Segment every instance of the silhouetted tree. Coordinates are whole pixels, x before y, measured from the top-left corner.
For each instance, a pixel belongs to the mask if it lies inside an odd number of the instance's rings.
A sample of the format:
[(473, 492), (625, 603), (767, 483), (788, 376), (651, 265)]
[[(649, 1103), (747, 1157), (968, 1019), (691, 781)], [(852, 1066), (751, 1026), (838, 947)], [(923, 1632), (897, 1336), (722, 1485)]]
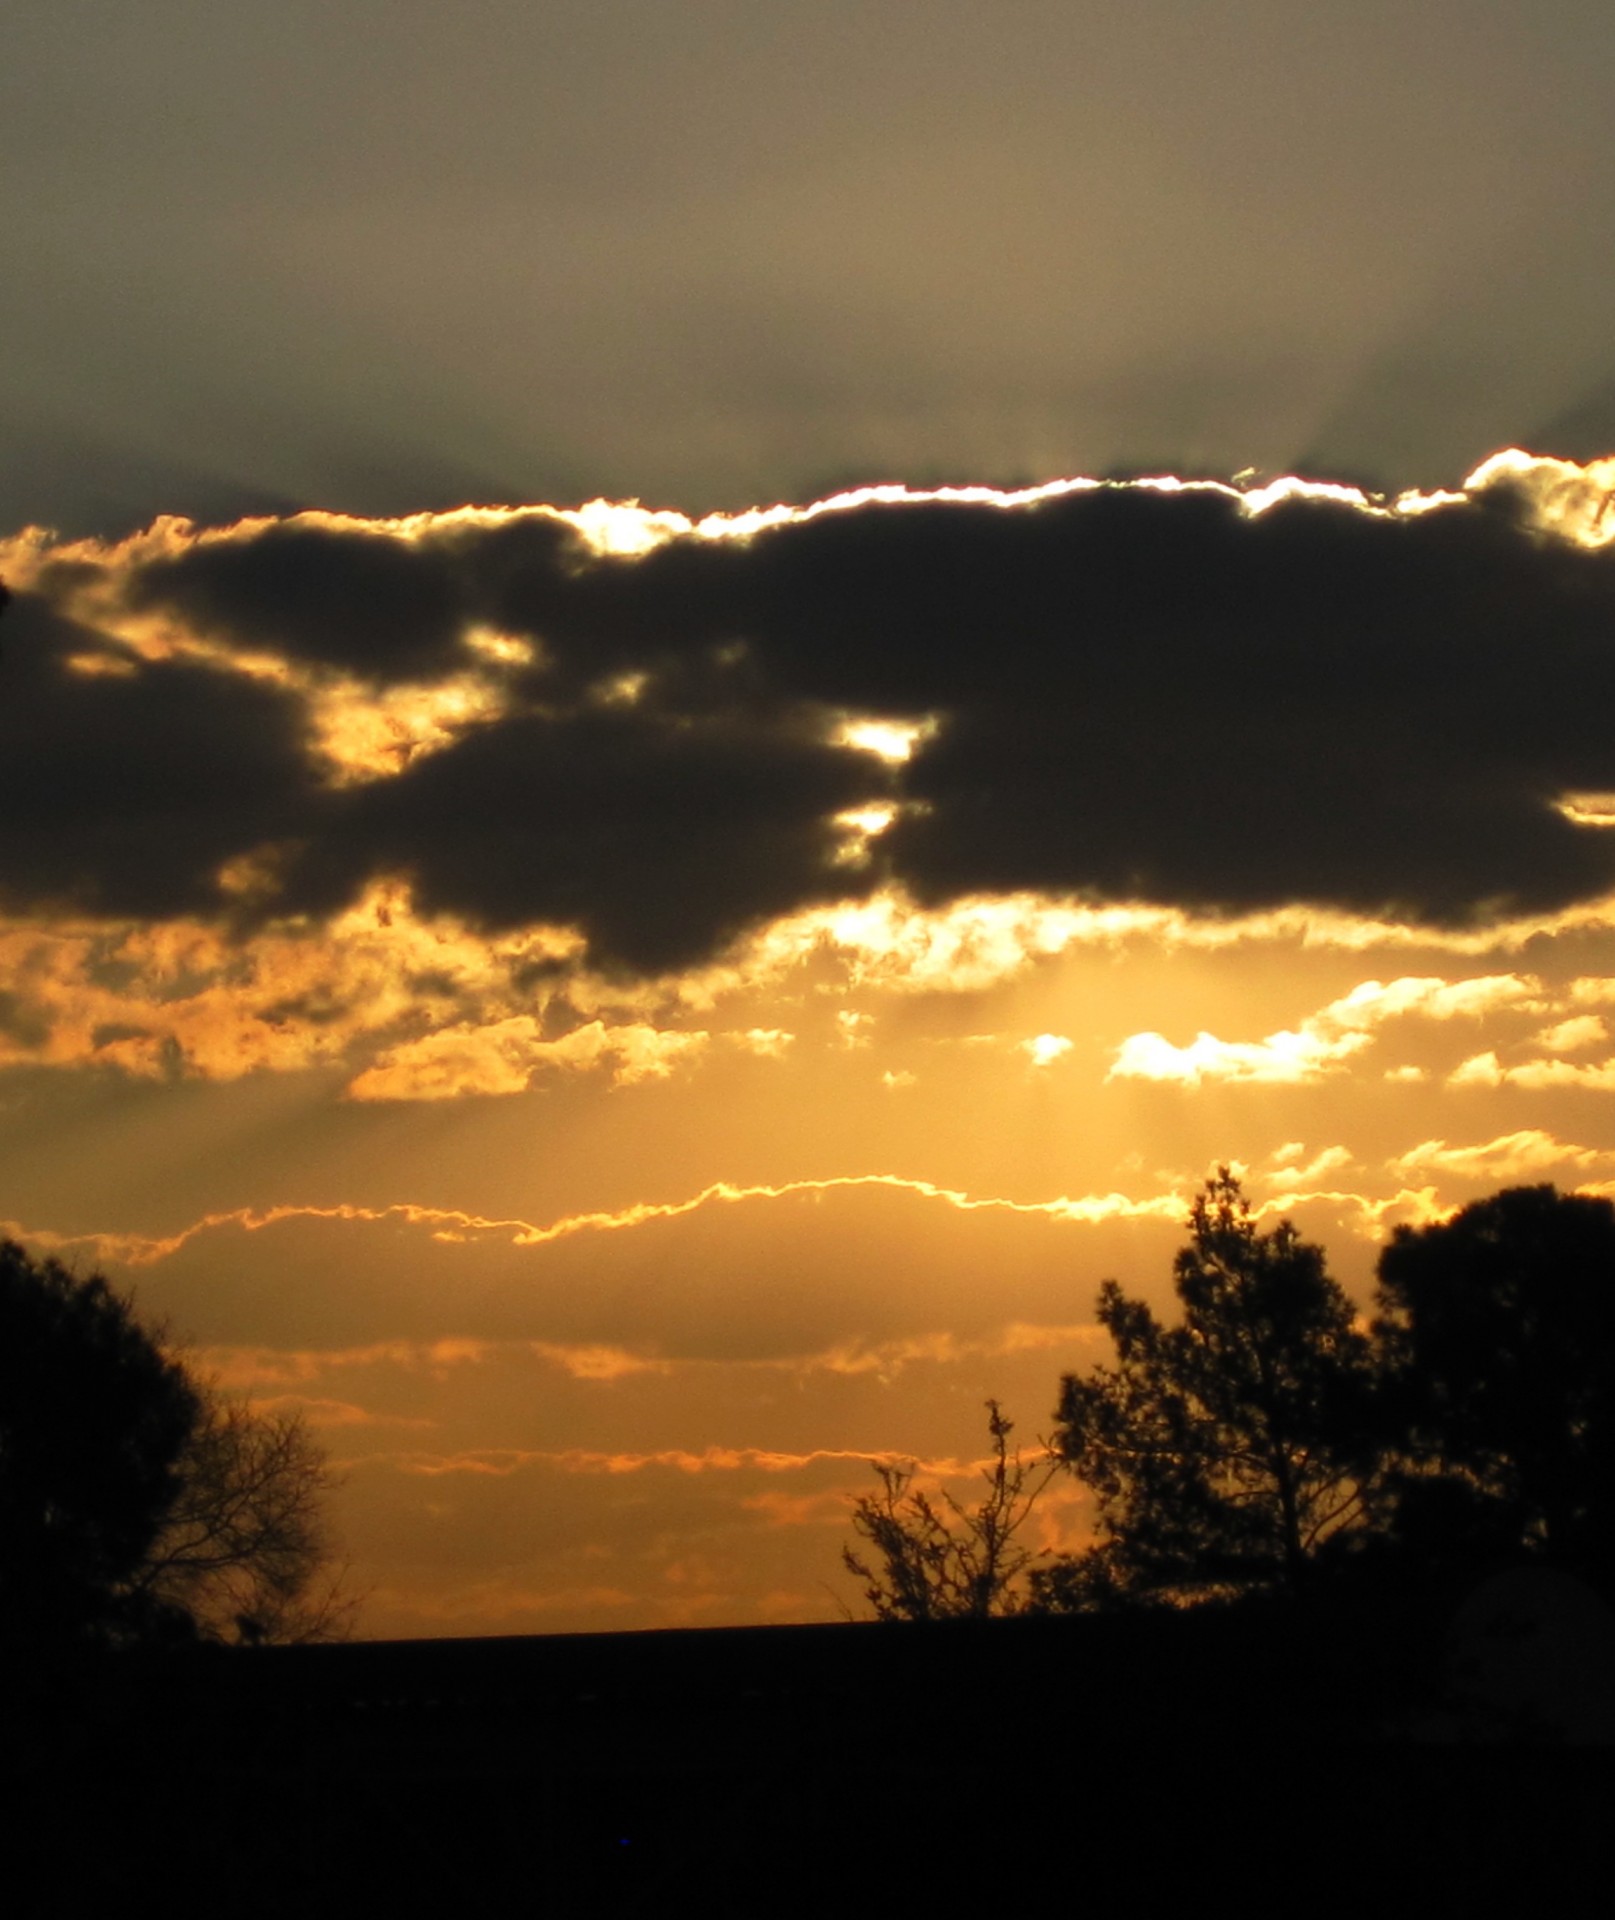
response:
[(345, 1630), (353, 1608), (332, 1568), (333, 1546), (325, 1505), (333, 1483), (324, 1453), (297, 1416), (264, 1416), (200, 1387), (200, 1415), (180, 1461), (180, 1489), (136, 1580), (136, 1590), (165, 1610), (183, 1615), (204, 1638), (255, 1644), (332, 1638)]
[(1354, 1325), (1352, 1304), (1326, 1270), (1322, 1248), (1302, 1241), (1289, 1221), (1260, 1234), (1237, 1180), (1225, 1166), (1197, 1197), (1190, 1216), (1191, 1243), (1177, 1255), (1173, 1277), (1184, 1315), (1170, 1328), (1110, 1280), (1101, 1291), (1097, 1316), (1116, 1346), (1116, 1365), (1064, 1377), (1053, 1444), (1096, 1498), (1098, 1526), (1094, 1547), (1035, 1575), (1039, 1603), (1057, 1608), (1082, 1608), (1122, 1600), (1205, 1598), (1255, 1590), (1299, 1591), (1321, 1549), (1363, 1519), (1377, 1464), (1372, 1432), (1373, 1372), (1369, 1341)]
[(1016, 1582), (1037, 1556), (1015, 1540), (1057, 1463), (1027, 1466), (1018, 1448), (1011, 1457), (1007, 1443), (1013, 1427), (994, 1399), (987, 1402), (993, 1455), (984, 1475), (988, 1494), (979, 1506), (969, 1510), (944, 1489), (937, 1500), (913, 1486), (916, 1466), (876, 1465), (881, 1491), (858, 1497), (853, 1509), (853, 1527), (879, 1561), (874, 1566), (851, 1547), (843, 1548), (843, 1563), (864, 1585), (864, 1596), (879, 1619), (919, 1621), (989, 1617), (1019, 1611), (1024, 1598)]
[(79, 1279), (53, 1260), (36, 1265), (19, 1245), (0, 1243), (0, 1632), (9, 1640), (124, 1638), (149, 1624), (152, 1616), (136, 1597), (136, 1582), (181, 1490), (180, 1465), (201, 1413), (197, 1395), (183, 1369), (166, 1357), (100, 1275)]
[(0, 1241), (0, 1639), (11, 1644), (118, 1644), (177, 1635), (226, 1640), (307, 1637), (338, 1624), (342, 1608), (322, 1578), (331, 1555), (322, 1515), (328, 1479), (323, 1458), (298, 1421), (265, 1419), (202, 1383), (138, 1322), (129, 1303), (98, 1274), (80, 1277), (53, 1260), (36, 1261), (17, 1244)]
[(1444, 1224), (1398, 1229), (1380, 1257), (1375, 1334), (1383, 1352), (1389, 1414), (1402, 1459), (1394, 1484), (1394, 1534), (1414, 1555), (1539, 1553), (1607, 1572), (1615, 1567), (1615, 1208), (1608, 1200), (1542, 1186), (1507, 1190), (1466, 1207)]

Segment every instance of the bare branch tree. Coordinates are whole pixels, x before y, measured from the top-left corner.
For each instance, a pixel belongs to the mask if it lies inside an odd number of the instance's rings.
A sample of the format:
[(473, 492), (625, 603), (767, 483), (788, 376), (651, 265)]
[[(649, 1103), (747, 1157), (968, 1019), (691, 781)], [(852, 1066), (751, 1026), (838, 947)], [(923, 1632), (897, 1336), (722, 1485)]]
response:
[(264, 1415), (197, 1376), (162, 1333), (141, 1325), (131, 1303), (98, 1274), (77, 1275), (53, 1260), (36, 1260), (16, 1243), (0, 1241), (0, 1649), (81, 1642), (117, 1645), (188, 1635), (236, 1643), (341, 1637), (355, 1607), (342, 1593), (325, 1513), (332, 1481), (323, 1453), (298, 1416)]
[(1038, 1556), (1015, 1539), (1059, 1463), (1050, 1458), (1040, 1466), (1026, 1464), (1019, 1449), (1010, 1455), (1007, 1441), (1013, 1427), (995, 1400), (987, 1401), (993, 1456), (983, 1475), (988, 1493), (979, 1506), (969, 1510), (944, 1489), (936, 1499), (913, 1486), (917, 1466), (875, 1465), (881, 1491), (861, 1496), (854, 1502), (852, 1525), (879, 1562), (874, 1565), (851, 1546), (843, 1547), (843, 1563), (864, 1585), (864, 1597), (880, 1620), (928, 1621), (1010, 1614), (1020, 1610), (1025, 1600), (1016, 1582)]
[(148, 1558), (140, 1582), (146, 1595), (161, 1606), (181, 1609), (205, 1637), (246, 1643), (303, 1641), (343, 1637), (356, 1603), (341, 1592), (340, 1576), (329, 1573), (335, 1552), (326, 1516), (327, 1498), (335, 1482), (325, 1456), (298, 1415), (258, 1415), (246, 1404), (198, 1385), (201, 1415), (179, 1465), (182, 1486)]

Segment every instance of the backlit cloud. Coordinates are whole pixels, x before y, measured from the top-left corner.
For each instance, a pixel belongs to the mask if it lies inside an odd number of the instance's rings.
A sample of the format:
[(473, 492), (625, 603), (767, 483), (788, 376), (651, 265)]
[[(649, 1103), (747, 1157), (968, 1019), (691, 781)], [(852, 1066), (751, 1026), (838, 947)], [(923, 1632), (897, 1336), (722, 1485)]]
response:
[[(1615, 608), (1605, 469), (1508, 456), (1479, 471), (1466, 491), (1383, 500), (1335, 484), (1065, 483), (1019, 493), (871, 488), (806, 507), (696, 522), (631, 508), (479, 510), (372, 523), (313, 513), (202, 533), (173, 520), (118, 545), (13, 540), (0, 559), (21, 591), (9, 622), (0, 726), (0, 894), (21, 914), (70, 907), (99, 919), (325, 924), (383, 881), (405, 881), (422, 916), (449, 915), (493, 938), (538, 925), (568, 931), (597, 969), (644, 976), (710, 961), (770, 922), (901, 891), (923, 908), (1019, 897), (1239, 917), (1293, 907), (1455, 931), (1592, 904), (1615, 886), (1615, 841), (1562, 806), (1566, 796), (1615, 790), (1615, 663), (1605, 640)], [(1225, 1057), (1213, 1070), (1282, 1078), (1329, 1063), (1275, 1038), (1265, 1053)]]
[(256, 1233), (287, 1221), (305, 1219), (360, 1223), (397, 1222), (443, 1240), (500, 1239), (519, 1247), (535, 1247), (583, 1233), (614, 1232), (687, 1215), (708, 1207), (859, 1188), (890, 1189), (916, 1195), (963, 1212), (1001, 1212), (1079, 1223), (1135, 1219), (1180, 1219), (1187, 1203), (1179, 1192), (1133, 1198), (1118, 1192), (1023, 1201), (995, 1195), (974, 1195), (926, 1180), (888, 1173), (865, 1173), (750, 1186), (721, 1181), (678, 1201), (639, 1202), (617, 1209), (577, 1213), (543, 1224), (519, 1218), (497, 1218), (401, 1201), (385, 1207), (283, 1204), (259, 1208), (240, 1208), (206, 1216), (166, 1236), (113, 1233), (60, 1234), (17, 1222), (0, 1222), (0, 1229), (56, 1253), (83, 1248), (94, 1257), (132, 1266), (149, 1265), (172, 1256), (198, 1236), (225, 1229)]

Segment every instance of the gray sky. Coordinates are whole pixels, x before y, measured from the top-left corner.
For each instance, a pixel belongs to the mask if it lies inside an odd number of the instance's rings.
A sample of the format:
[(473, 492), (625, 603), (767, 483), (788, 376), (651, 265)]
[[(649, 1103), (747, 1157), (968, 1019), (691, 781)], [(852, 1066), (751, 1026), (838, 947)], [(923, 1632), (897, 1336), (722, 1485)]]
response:
[(110, 532), (168, 509), (212, 518), (276, 504), (391, 512), (463, 501), (635, 496), (692, 510), (812, 495), (849, 478), (1004, 480), (1132, 468), (1341, 471), (1383, 482), (1452, 482), (1500, 443), (1585, 456), (1615, 443), (1608, 319), (1615, 194), (1605, 156), (1615, 15), (1585, 0), (1526, 7), (1474, 0), (1355, 5), (858, 1), (769, 6), (714, 0), (428, 6), (416, 0), (245, 8), (156, 0), (138, 9), (76, 0), (25, 0), (11, 12), (0, 97), (6, 297), (0, 323), (1, 521)]

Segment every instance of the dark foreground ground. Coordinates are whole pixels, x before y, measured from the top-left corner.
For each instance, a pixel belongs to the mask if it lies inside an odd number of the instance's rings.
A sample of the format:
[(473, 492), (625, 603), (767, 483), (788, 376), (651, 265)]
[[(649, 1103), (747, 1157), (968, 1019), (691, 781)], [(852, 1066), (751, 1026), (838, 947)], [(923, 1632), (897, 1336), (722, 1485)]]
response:
[(3, 1745), (8, 1911), (20, 1915), (633, 1914), (836, 1915), (1216, 1913), (1417, 1913), (1524, 1910), (1545, 1917), (1609, 1911), (1615, 1846), (1615, 1746), (1571, 1745), (1525, 1715), (1484, 1723), (1453, 1713), (1440, 1632), (1427, 1621), (1204, 1614), (920, 1628), (865, 1625), (192, 1652), (85, 1675), (26, 1677)]

